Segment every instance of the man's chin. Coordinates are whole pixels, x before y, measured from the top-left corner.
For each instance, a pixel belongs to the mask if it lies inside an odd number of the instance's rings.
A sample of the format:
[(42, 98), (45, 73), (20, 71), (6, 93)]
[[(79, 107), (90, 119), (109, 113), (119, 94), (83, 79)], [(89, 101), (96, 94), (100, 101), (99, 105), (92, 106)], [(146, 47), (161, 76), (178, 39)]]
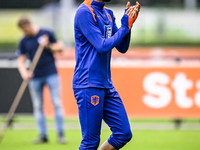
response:
[(103, 0), (103, 2), (110, 2), (112, 0)]

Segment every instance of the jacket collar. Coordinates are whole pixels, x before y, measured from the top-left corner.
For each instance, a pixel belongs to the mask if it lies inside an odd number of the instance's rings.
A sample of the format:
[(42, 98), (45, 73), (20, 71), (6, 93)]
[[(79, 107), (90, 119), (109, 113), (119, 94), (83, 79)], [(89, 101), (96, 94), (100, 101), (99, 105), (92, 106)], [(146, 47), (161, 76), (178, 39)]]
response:
[(95, 0), (93, 0), (91, 4), (91, 5), (97, 9), (102, 10), (103, 10), (105, 4), (102, 2), (98, 2)]

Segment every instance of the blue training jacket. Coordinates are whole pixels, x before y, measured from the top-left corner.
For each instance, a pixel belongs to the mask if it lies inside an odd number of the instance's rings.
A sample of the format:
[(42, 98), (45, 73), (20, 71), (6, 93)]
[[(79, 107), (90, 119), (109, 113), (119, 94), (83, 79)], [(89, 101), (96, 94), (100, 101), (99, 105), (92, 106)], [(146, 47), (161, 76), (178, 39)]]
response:
[(112, 48), (116, 47), (118, 51), (122, 53), (126, 53), (128, 49), (130, 41), (130, 33), (131, 25), (129, 16), (125, 14), (124, 15), (121, 20), (122, 26), (118, 29), (115, 22), (115, 17), (110, 9), (104, 7), (104, 3), (93, 0), (85, 0), (80, 6), (77, 11), (75, 17), (74, 23), (75, 41), (75, 51), (76, 63), (73, 80), (73, 88), (86, 88), (90, 87), (103, 88), (113, 88), (111, 77), (110, 63), (111, 57)]

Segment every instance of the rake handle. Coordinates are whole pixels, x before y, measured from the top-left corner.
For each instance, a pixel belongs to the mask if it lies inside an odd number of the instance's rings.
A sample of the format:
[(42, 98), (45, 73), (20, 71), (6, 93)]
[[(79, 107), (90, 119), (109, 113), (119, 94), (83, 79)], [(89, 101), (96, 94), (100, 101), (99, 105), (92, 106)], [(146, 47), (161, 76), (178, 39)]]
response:
[[(8, 127), (9, 123), (13, 117), (16, 110), (22, 97), (29, 82), (29, 80), (23, 80), (23, 81), (20, 87), (14, 100), (8, 113), (6, 117), (6, 120), (1, 131), (0, 138), (0, 143), (1, 143), (6, 132)], [(42, 53), (44, 48), (43, 46), (39, 45), (39, 46), (34, 57), (31, 65), (29, 70), (33, 72), (35, 69)]]

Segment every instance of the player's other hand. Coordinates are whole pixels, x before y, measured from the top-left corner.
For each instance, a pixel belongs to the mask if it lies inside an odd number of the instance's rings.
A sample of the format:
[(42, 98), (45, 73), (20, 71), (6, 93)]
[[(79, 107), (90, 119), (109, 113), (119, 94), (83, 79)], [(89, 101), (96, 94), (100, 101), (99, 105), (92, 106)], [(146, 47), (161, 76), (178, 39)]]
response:
[(34, 73), (28, 70), (24, 70), (26, 71), (23, 71), (21, 75), (23, 80), (28, 80), (32, 78), (33, 78), (34, 75), (32, 74)]
[(141, 6), (140, 5), (138, 1), (137, 0), (136, 5), (134, 8), (135, 12), (136, 10), (136, 14), (137, 16), (140, 11)]
[(47, 35), (43, 35), (40, 40), (40, 45), (44, 47), (48, 48), (49, 44), (49, 37)]

